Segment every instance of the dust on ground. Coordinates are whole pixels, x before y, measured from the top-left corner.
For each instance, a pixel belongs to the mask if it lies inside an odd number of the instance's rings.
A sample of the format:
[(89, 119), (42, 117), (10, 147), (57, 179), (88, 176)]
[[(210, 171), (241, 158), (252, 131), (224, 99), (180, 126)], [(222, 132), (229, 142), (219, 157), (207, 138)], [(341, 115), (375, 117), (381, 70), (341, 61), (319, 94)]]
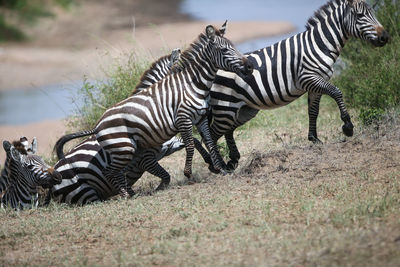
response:
[(360, 175), (369, 176), (373, 175), (380, 176), (392, 172), (400, 170), (400, 126), (398, 123), (394, 126), (381, 128), (376, 132), (369, 131), (360, 133), (357, 137), (319, 145), (288, 145), (285, 147), (268, 152), (255, 151), (249, 155), (238, 174), (255, 178), (264, 177), (271, 183), (288, 182), (292, 179), (318, 180), (330, 176), (345, 176), (351, 179)]

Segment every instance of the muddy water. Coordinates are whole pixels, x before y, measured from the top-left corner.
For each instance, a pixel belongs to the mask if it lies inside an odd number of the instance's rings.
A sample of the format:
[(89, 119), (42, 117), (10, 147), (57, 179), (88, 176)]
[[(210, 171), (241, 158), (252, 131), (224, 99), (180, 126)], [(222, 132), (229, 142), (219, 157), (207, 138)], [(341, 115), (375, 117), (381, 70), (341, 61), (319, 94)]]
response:
[[(183, 0), (180, 12), (188, 14), (199, 20), (217, 20), (221, 21), (226, 19), (243, 21), (247, 20), (288, 21), (297, 27), (297, 32), (302, 31), (307, 20), (317, 8), (327, 1), (321, 0), (253, 0), (249, 1), (237, 0), (204, 0), (200, 1), (196, 0)], [(42, 87), (8, 91), (0, 91), (0, 125), (16, 125), (36, 122), (51, 119), (59, 119), (67, 117), (73, 114), (76, 109), (77, 105), (82, 105), (77, 97), (77, 93), (82, 84), (80, 81), (66, 84), (59, 84)], [(272, 44), (289, 36), (277, 36), (270, 38), (262, 38), (248, 41), (244, 43), (237, 45), (242, 52), (249, 52)]]

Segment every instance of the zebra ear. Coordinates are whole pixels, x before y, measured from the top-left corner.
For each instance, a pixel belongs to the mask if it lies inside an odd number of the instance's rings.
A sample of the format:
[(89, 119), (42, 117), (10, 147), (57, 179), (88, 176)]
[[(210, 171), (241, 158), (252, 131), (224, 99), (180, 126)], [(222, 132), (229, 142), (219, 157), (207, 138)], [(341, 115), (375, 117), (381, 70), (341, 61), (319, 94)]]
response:
[(19, 151), (12, 145), (10, 149), (10, 153), (13, 160), (16, 161), (21, 162), (21, 155)]
[(214, 40), (216, 35), (216, 29), (213, 27), (215, 26), (209, 25), (206, 28), (206, 32), (207, 36), (209, 39)]
[(9, 141), (4, 140), (3, 143), (3, 147), (5, 151), (5, 152), (9, 152), (11, 148), (12, 145), (11, 144)]
[(32, 154), (36, 154), (37, 150), (37, 141), (36, 137), (34, 137), (31, 144), (31, 149), (30, 147)]
[(226, 20), (219, 30), (219, 31), (221, 35), (221, 36), (225, 36), (224, 35), (226, 32), (227, 20)]

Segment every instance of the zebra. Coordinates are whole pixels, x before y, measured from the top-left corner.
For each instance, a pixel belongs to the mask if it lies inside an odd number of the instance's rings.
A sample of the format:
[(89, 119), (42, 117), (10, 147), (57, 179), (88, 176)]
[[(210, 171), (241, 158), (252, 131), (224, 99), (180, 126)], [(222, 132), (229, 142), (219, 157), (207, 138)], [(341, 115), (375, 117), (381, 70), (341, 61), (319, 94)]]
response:
[[(230, 159), (227, 164), (228, 171), (232, 171), (237, 167), (240, 156), (233, 136), (234, 130), (256, 116), (259, 110), (277, 108), (289, 104), (308, 91), (308, 107), (309, 125), (308, 140), (317, 143), (322, 143), (317, 135), (316, 124), (319, 111), (319, 104), (322, 95), (328, 95), (336, 101), (340, 111), (340, 116), (343, 122), (342, 131), (347, 136), (353, 136), (353, 124), (344, 104), (341, 90), (328, 82), (333, 73), (333, 66), (346, 42), (351, 37), (357, 38), (368, 41), (375, 46), (384, 46), (389, 39), (389, 35), (377, 19), (372, 8), (364, 0), (331, 0), (319, 9), (315, 13), (307, 22), (306, 31), (295, 35), (270, 46), (245, 54), (247, 58), (254, 66), (253, 74), (243, 77), (234, 73), (222, 70), (218, 71), (210, 92), (210, 132), (215, 143), (224, 134), (228, 146)], [(204, 159), (209, 163), (209, 156)]]
[(61, 137), (56, 143), (55, 150), (59, 151), (68, 140), (94, 134), (97, 140), (104, 150), (108, 152), (111, 158), (111, 162), (102, 172), (113, 184), (124, 197), (128, 197), (123, 170), (138, 152), (143, 148), (157, 147), (180, 132), (186, 149), (186, 159), (184, 171), (184, 175), (190, 179), (192, 171), (191, 167), (194, 150), (192, 131), (192, 125), (196, 125), (200, 131), (210, 152), (214, 167), (218, 170), (222, 169), (222, 159), (210, 137), (207, 118), (209, 89), (214, 78), (218, 68), (232, 71), (246, 75), (252, 72), (252, 66), (224, 35), (225, 28), (221, 31), (217, 30), (213, 25), (208, 25), (203, 33), (182, 53), (178, 63), (180, 67), (162, 80), (148, 88), (120, 102), (106, 111), (92, 130), (75, 133)]
[[(54, 167), (63, 177), (62, 183), (54, 186), (49, 191), (46, 197), (45, 204), (49, 204), (51, 199), (69, 204), (84, 205), (93, 202), (106, 200), (119, 193), (102, 174), (102, 170), (111, 163), (109, 156), (101, 147), (93, 135), (75, 147), (66, 155), (62, 154), (62, 148), (57, 155), (59, 160)], [(166, 188), (170, 181), (170, 175), (157, 163), (160, 159), (182, 149), (184, 145), (181, 138), (175, 136), (158, 147), (146, 149), (133, 158), (125, 170), (125, 174), (127, 181), (128, 191), (136, 181), (142, 176), (145, 171), (149, 171), (152, 174), (161, 178), (161, 183), (155, 190), (160, 190)], [(171, 69), (177, 62), (180, 57), (181, 49), (175, 48), (170, 55), (164, 56), (153, 62), (151, 66), (141, 77), (139, 82), (133, 91), (132, 95), (137, 93), (168, 75)]]
[(41, 186), (44, 188), (48, 188), (61, 182), (61, 176), (57, 171), (50, 167), (37, 155), (35, 155), (37, 147), (36, 139), (34, 139), (30, 147), (27, 140), (25, 137), (21, 137), (19, 141), (15, 141), (11, 143), (8, 141), (3, 141), (3, 147), (6, 152), (6, 158), (4, 168), (1, 173), (0, 182), (0, 196), (1, 208), (10, 207), (14, 209), (35, 208), (37, 207), (39, 202), (37, 186)]
[[(110, 181), (103, 176), (103, 169), (111, 163), (111, 159), (109, 155), (99, 144), (94, 136), (92, 136), (75, 147), (60, 160), (56, 163), (54, 167), (63, 177), (61, 184), (55, 185), (50, 189), (46, 197), (45, 204), (49, 204), (51, 198), (60, 203), (75, 204), (80, 206), (94, 202), (100, 201), (104, 201), (119, 193)], [(162, 178), (162, 181), (156, 190), (164, 189), (169, 183), (170, 179), (169, 173), (164, 174), (162, 168), (157, 161), (167, 156), (184, 147), (183, 143), (179, 138), (175, 136), (159, 147), (146, 149), (140, 152), (129, 164), (124, 171), (126, 177), (127, 189), (129, 190), (136, 181), (147, 171), (154, 175)]]

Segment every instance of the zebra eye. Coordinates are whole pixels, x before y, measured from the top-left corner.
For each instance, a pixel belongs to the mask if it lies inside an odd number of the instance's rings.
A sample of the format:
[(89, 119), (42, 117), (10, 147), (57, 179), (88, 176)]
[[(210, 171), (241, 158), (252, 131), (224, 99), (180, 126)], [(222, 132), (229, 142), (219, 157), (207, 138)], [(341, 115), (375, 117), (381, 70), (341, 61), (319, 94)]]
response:
[(221, 48), (221, 52), (226, 53), (228, 53), (229, 50), (226, 48)]
[(356, 17), (357, 19), (361, 19), (364, 15), (363, 13), (356, 13)]

